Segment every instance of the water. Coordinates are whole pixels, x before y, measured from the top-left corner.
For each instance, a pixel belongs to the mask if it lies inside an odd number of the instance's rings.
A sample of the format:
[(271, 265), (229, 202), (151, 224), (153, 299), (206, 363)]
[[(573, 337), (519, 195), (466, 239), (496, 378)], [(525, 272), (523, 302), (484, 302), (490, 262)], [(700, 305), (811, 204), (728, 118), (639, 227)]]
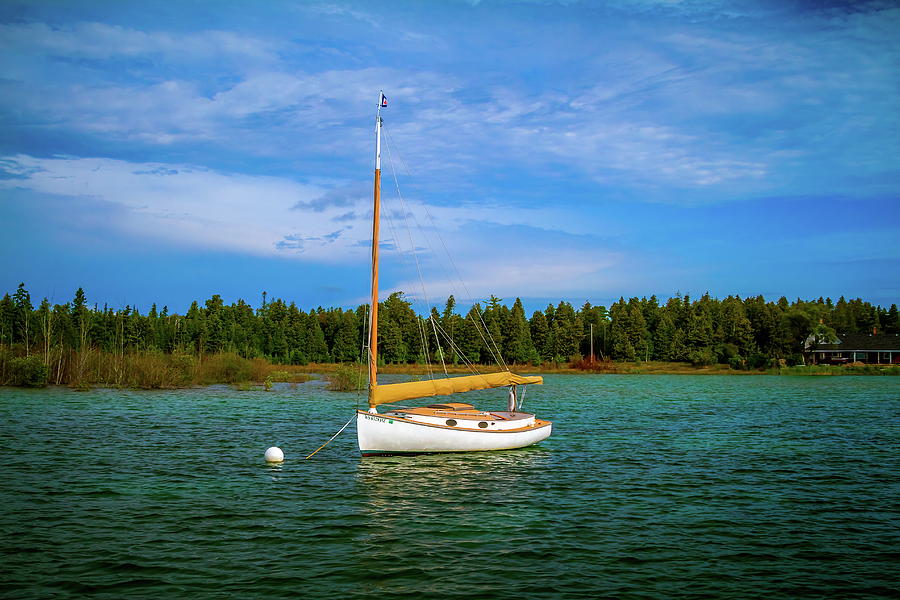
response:
[[(356, 395), (326, 392), (319, 381), (271, 391), (238, 392), (226, 387), (157, 392), (0, 389), (0, 530), (1, 534), (0, 595), (6, 598), (600, 598), (835, 598), (896, 597), (899, 590), (900, 377), (547, 376), (545, 386), (528, 389), (526, 404), (554, 422), (554, 436), (536, 447), (497, 453), (360, 459), (352, 426), (310, 461), (302, 460), (350, 419)], [(266, 466), (262, 455), (269, 445), (282, 446), (288, 460), (281, 466)], [(481, 404), (504, 405), (505, 392), (470, 393)]]

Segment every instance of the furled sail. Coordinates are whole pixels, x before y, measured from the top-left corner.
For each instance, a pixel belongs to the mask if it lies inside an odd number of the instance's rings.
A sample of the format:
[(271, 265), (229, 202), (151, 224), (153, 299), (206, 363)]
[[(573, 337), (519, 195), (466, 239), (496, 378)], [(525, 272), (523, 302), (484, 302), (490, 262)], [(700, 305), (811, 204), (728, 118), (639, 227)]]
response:
[(452, 394), (462, 392), (501, 387), (512, 385), (537, 384), (543, 384), (543, 379), (539, 376), (522, 376), (508, 372), (499, 372), (480, 375), (443, 378), (423, 381), (378, 385), (373, 388), (369, 404), (373, 406), (418, 398)]

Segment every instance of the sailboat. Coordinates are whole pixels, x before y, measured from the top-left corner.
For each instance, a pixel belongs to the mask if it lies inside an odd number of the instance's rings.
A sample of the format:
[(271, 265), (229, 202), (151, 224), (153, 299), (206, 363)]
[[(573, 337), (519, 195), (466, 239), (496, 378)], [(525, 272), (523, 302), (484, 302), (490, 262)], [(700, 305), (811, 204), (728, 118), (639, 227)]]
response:
[[(376, 120), (374, 199), (371, 257), (371, 296), (368, 344), (368, 410), (357, 409), (357, 433), (360, 452), (364, 456), (440, 453), (501, 450), (525, 447), (542, 441), (551, 434), (552, 423), (522, 411), (517, 386), (544, 383), (541, 376), (522, 376), (507, 371), (379, 385), (377, 380), (379, 227), (380, 217), (382, 108), (388, 105), (383, 91), (379, 96)], [(506, 410), (492, 411), (478, 410), (471, 404), (454, 400), (415, 407), (394, 407), (382, 412), (377, 411), (379, 406), (439, 396), (452, 396), (469, 391), (508, 387)]]

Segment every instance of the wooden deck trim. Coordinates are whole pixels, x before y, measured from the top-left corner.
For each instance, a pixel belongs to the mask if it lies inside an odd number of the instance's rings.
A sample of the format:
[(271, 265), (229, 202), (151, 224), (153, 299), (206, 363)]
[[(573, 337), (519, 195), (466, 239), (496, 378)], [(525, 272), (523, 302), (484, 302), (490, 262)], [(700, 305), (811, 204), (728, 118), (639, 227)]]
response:
[(481, 433), (503, 434), (504, 433), (514, 433), (538, 429), (552, 425), (552, 422), (535, 418), (535, 421), (533, 425), (511, 429), (498, 429), (476, 428), (472, 429), (455, 426), (451, 426), (428, 423), (425, 423), (391, 415), (379, 414), (375, 415), (364, 410), (357, 409), (357, 413), (365, 415), (374, 416), (389, 420), (394, 420), (410, 424), (456, 431), (463, 431)]
[(529, 418), (531, 413), (518, 413), (527, 416), (513, 417), (512, 418), (488, 411), (480, 411), (476, 409), (453, 411), (445, 409), (434, 409), (427, 407), (416, 407), (407, 409), (393, 409), (389, 412), (401, 412), (410, 414), (440, 418), (448, 418), (477, 421), (515, 421)]

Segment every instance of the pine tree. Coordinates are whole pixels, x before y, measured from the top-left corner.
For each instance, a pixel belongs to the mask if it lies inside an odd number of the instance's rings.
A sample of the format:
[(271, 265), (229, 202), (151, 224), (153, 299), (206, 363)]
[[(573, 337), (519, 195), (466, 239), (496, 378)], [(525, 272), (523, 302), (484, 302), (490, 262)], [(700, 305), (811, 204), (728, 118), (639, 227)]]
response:
[(339, 325), (335, 333), (331, 354), (336, 362), (352, 362), (356, 360), (359, 355), (359, 348), (357, 345), (357, 331), (356, 314), (352, 311), (345, 311), (338, 314)]
[(44, 359), (44, 364), (50, 365), (50, 351), (52, 343), (53, 331), (53, 313), (48, 299), (44, 297), (41, 302), (37, 314), (41, 337), (41, 343)]
[(894, 334), (900, 333), (900, 313), (898, 313), (898, 309), (896, 304), (892, 304), (887, 313), (887, 317), (884, 323), (885, 333)]
[(653, 359), (663, 361), (673, 361), (678, 360), (677, 356), (677, 352), (674, 345), (676, 330), (673, 320), (668, 310), (662, 309), (658, 323), (653, 335), (653, 344), (654, 350)]
[(630, 343), (638, 360), (649, 360), (651, 350), (650, 337), (648, 329), (643, 305), (645, 301), (637, 301), (633, 298), (629, 303), (628, 308), (630, 324), (626, 331)]
[(15, 327), (16, 312), (14, 302), (8, 293), (5, 293), (2, 299), (0, 299), (0, 344), (6, 344), (10, 345), (13, 343)]
[(509, 321), (505, 330), (507, 334), (504, 346), (504, 356), (508, 363), (525, 364), (537, 360), (537, 355), (531, 337), (528, 322), (525, 317), (524, 309), (520, 298), (516, 298), (509, 316)]
[(549, 341), (550, 334), (547, 320), (543, 312), (539, 311), (535, 311), (530, 319), (529, 326), (532, 341), (539, 359), (544, 361), (548, 361), (552, 359), (552, 353), (550, 347)]
[(733, 345), (738, 356), (747, 357), (753, 352), (753, 334), (751, 324), (740, 298), (729, 296), (722, 304), (721, 316), (722, 320), (723, 343)]
[(307, 350), (306, 354), (309, 360), (316, 362), (327, 362), (329, 359), (328, 349), (318, 317), (316, 313), (312, 312), (306, 318), (306, 334)]
[(477, 363), (480, 361), (482, 352), (484, 345), (483, 339), (484, 335), (481, 323), (481, 306), (476, 302), (470, 309), (465, 317), (462, 321), (456, 338), (456, 342), (462, 353), (464, 359), (468, 362)]
[(25, 347), (26, 355), (30, 354), (30, 328), (31, 314), (33, 310), (29, 292), (25, 288), (25, 283), (20, 283), (13, 297), (15, 312), (15, 319), (14, 340), (23, 343)]

